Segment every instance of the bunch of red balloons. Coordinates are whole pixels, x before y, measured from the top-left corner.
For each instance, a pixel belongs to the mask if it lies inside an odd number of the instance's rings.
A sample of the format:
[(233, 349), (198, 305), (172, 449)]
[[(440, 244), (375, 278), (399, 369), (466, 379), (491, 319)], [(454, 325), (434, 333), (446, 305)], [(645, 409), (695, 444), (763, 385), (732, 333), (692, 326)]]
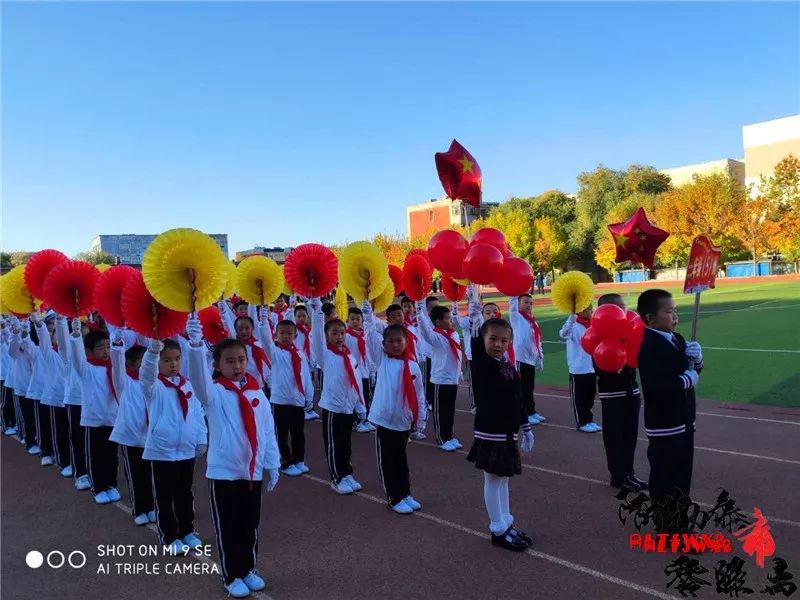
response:
[(503, 295), (517, 296), (530, 291), (533, 280), (533, 272), (528, 262), (513, 255), (502, 232), (494, 228), (486, 227), (475, 232), (469, 242), (459, 233), (452, 230), (443, 230), (434, 235), (428, 245), (428, 257), (434, 267), (457, 282), (466, 280), (481, 285), (494, 284)]
[(597, 367), (604, 371), (611, 372), (620, 372), (626, 365), (632, 368), (636, 368), (638, 364), (638, 355), (644, 334), (645, 324), (637, 313), (612, 304), (607, 304), (599, 307), (593, 313), (590, 326), (585, 333), (581, 340), (581, 346), (587, 353), (591, 354)]

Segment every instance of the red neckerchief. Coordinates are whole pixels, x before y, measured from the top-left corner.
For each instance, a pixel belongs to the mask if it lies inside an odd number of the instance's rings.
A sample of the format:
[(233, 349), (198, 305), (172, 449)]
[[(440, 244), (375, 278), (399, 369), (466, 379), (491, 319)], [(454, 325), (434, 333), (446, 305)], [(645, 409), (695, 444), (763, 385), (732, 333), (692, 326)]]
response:
[(404, 323), (407, 327), (410, 326), (415, 326), (417, 325), (417, 321), (415, 316), (410, 314), (404, 313)]
[(271, 364), (265, 350), (259, 345), (257, 345), (256, 339), (251, 335), (250, 338), (246, 340), (239, 340), (243, 343), (247, 345), (251, 348), (252, 356), (257, 368), (260, 374), (262, 371), (261, 363), (266, 364), (271, 370)]
[(252, 482), (255, 468), (256, 459), (258, 452), (258, 444), (257, 431), (254, 413), (254, 406), (257, 406), (259, 402), (257, 397), (253, 400), (252, 404), (245, 395), (245, 391), (256, 390), (260, 389), (257, 381), (249, 373), (245, 373), (245, 384), (241, 387), (236, 383), (225, 377), (219, 376), (216, 381), (225, 389), (236, 393), (243, 422), (245, 431), (251, 448), (251, 458), (249, 464), (250, 481)]
[(403, 361), (403, 371), (402, 378), (404, 399), (407, 406), (412, 414), (412, 423), (416, 423), (418, 418), (418, 400), (413, 378), (410, 369), (410, 358), (407, 356), (403, 357), (386, 354), (388, 358)]
[(508, 358), (509, 362), (516, 366), (516, 357), (514, 348), (513, 343), (509, 343), (508, 350), (507, 349)]
[(54, 341), (50, 343), (53, 351), (58, 352), (58, 344)]
[(295, 324), (298, 331), (304, 334), (303, 349), (306, 355), (309, 360), (311, 357), (310, 342), (310, 335), (311, 327), (307, 325)]
[(530, 325), (534, 340), (534, 348), (538, 350), (541, 346), (541, 333), (540, 328), (534, 316), (523, 312), (519, 312), (520, 316), (522, 316), (528, 323)]
[(358, 395), (360, 403), (363, 405), (364, 401), (360, 390), (350, 358), (350, 352), (346, 345), (343, 345), (340, 349), (331, 344), (327, 344), (327, 348), (336, 355), (342, 356), (349, 382)]
[(576, 315), (576, 322), (582, 325), (588, 329), (590, 326), (591, 322), (590, 318), (588, 319), (580, 315)]
[(453, 339), (451, 335), (454, 329), (446, 330), (438, 327), (434, 327), (434, 331), (444, 336), (448, 342), (450, 346), (451, 351), (456, 359), (460, 361), (461, 355), (461, 346), (458, 342)]
[(188, 400), (191, 396), (193, 392), (184, 392), (182, 388), (186, 382), (186, 378), (179, 374), (178, 377), (179, 381), (177, 385), (165, 376), (159, 373), (158, 378), (165, 387), (176, 390), (180, 404), (184, 420), (186, 420), (188, 412)]
[(285, 314), (288, 310), (289, 308), (288, 306), (282, 311), (278, 311), (280, 310), (275, 309), (274, 314), (276, 315), (278, 322), (279, 322), (285, 319)]
[(105, 367), (109, 388), (114, 399), (118, 402), (117, 395), (113, 384), (112, 365), (110, 359), (103, 361), (90, 356), (87, 359), (88, 363), (94, 366), (101, 366)]
[(291, 362), (295, 380), (297, 387), (301, 394), (305, 395), (304, 387), (302, 377), (302, 359), (296, 346), (292, 343), (287, 345), (276, 343), (276, 347), (291, 353)]
[(126, 372), (128, 376), (129, 376), (133, 379), (138, 381), (139, 379), (139, 372), (135, 370), (126, 368)]
[(362, 362), (366, 363), (366, 346), (365, 335), (363, 330), (357, 330), (351, 327), (347, 327), (346, 333), (356, 338), (359, 352)]
[(417, 359), (417, 351), (416, 347), (417, 343), (417, 337), (410, 329), (408, 325), (406, 325), (406, 330), (407, 338), (408, 342), (406, 350), (407, 355), (415, 360)]

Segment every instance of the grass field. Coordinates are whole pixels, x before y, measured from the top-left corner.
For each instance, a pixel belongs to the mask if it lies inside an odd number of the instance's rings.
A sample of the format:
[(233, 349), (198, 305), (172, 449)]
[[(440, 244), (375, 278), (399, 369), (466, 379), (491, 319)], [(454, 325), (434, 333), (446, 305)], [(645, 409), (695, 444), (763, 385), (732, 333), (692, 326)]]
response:
[[(704, 349), (705, 366), (698, 389), (698, 397), (723, 401), (795, 407), (800, 407), (800, 281), (761, 281), (753, 283), (725, 284), (702, 294), (697, 337)], [(564, 346), (557, 334), (565, 318), (551, 305), (535, 306), (535, 313), (542, 329), (545, 357), (544, 372), (537, 375), (537, 383), (566, 386), (568, 381)], [(673, 293), (679, 308), (679, 332), (688, 338), (691, 332), (694, 296), (683, 294), (682, 285), (668, 283), (662, 286)], [(611, 290), (623, 295), (629, 307), (634, 308), (641, 289), (622, 284)]]

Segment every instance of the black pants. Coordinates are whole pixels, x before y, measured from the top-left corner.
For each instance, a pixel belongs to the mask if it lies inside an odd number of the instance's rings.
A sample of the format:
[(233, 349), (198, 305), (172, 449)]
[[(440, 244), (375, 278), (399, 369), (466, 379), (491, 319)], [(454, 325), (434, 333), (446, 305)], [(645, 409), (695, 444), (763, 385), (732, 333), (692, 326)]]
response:
[(222, 570), (222, 578), (226, 585), (238, 578), (244, 578), (255, 569), (258, 547), (258, 532), (259, 528), (262, 492), (262, 481), (235, 480), (233, 481), (208, 479), (210, 505)]
[(434, 394), (433, 389), (433, 385), (430, 380), (431, 373), (432, 367), (432, 362), (430, 357), (426, 357), (424, 361), (424, 368), (422, 369), (424, 378), (426, 399), (429, 407), (432, 406), (432, 399)]
[(520, 378), (521, 398), (522, 398), (524, 414), (531, 417), (536, 411), (534, 394), (536, 367), (522, 362), (517, 362), (517, 366), (520, 374)]
[(609, 472), (613, 481), (621, 483), (626, 477), (634, 474), (633, 464), (638, 433), (638, 425), (641, 400), (639, 394), (634, 395), (630, 393), (623, 397), (601, 399), (603, 427), (603, 440), (607, 458), (607, 464)]
[(85, 431), (87, 462), (88, 472), (92, 487), (92, 491), (95, 495), (106, 490), (117, 487), (118, 457), (118, 445), (109, 439), (113, 428), (106, 426), (84, 427)]
[(71, 464), (70, 447), (69, 428), (67, 408), (49, 406), (49, 416), (53, 454), (56, 464), (60, 470), (63, 469)]
[(178, 461), (163, 461), (155, 460), (151, 461), (153, 487), (155, 498), (157, 526), (160, 542), (165, 546), (194, 532), (194, 501), (192, 491), (193, 477), (195, 458)]
[(123, 463), (131, 499), (132, 511), (133, 516), (149, 513), (154, 510), (152, 467), (151, 461), (143, 459), (144, 448), (123, 445), (119, 445), (122, 451)]
[(17, 426), (14, 406), (13, 391), (11, 388), (6, 386), (4, 381), (0, 381), (0, 400), (2, 403), (2, 409), (0, 412), (0, 418), (2, 418), (2, 428), (5, 429)]
[(373, 390), (371, 380), (370, 378), (362, 378), (362, 385), (363, 397), (367, 412), (370, 408), (372, 403), (373, 395)]
[(37, 432), (36, 428), (37, 412), (36, 402), (23, 396), (18, 396), (18, 400), (20, 408), (23, 426), (23, 438), (25, 442), (25, 448), (29, 449), (37, 445)]
[(472, 361), (468, 359), (467, 364), (465, 371), (465, 379), (467, 384), (469, 401), (470, 405), (470, 409), (475, 409), (474, 393), (474, 389), (473, 385), (474, 377), (472, 363)]
[(595, 373), (575, 375), (571, 373), (569, 377), (570, 387), (570, 394), (577, 428), (587, 424), (593, 421), (592, 406), (593, 406), (596, 390), (596, 377)]
[(693, 466), (694, 432), (688, 431), (680, 435), (650, 437), (647, 455), (650, 465), (649, 487), (651, 500), (665, 507), (664, 514), (674, 516), (657, 526), (664, 532), (678, 532), (684, 529), (688, 522), (686, 511), (676, 511), (676, 503), (688, 500), (690, 492)]
[(331, 481), (337, 484), (345, 477), (353, 473), (353, 469), (350, 461), (351, 457), (351, 443), (354, 414), (335, 413), (323, 408), (322, 414), (323, 428), (323, 438)]
[(42, 457), (48, 456), (52, 457), (54, 453), (51, 423), (50, 408), (48, 405), (42, 404), (40, 400), (33, 400), (36, 410), (35, 416), (36, 416), (37, 441), (40, 448)]
[(82, 408), (81, 405), (66, 405), (69, 426), (70, 448), (71, 462), (73, 469), (73, 477), (76, 479), (88, 474), (86, 451), (86, 428), (80, 425), (81, 413)]
[(305, 443), (304, 429), (305, 421), (305, 412), (304, 407), (278, 404), (272, 404), (277, 440), (281, 458), (281, 469), (304, 461)]
[(410, 495), (410, 476), (406, 452), (410, 431), (397, 431), (378, 426), (376, 437), (376, 450), (378, 466), (381, 481), (389, 504), (393, 506)]
[(455, 384), (431, 384), (432, 389), (433, 415), (436, 443), (440, 445), (454, 438), (453, 432), (455, 409), (455, 404), (458, 386)]

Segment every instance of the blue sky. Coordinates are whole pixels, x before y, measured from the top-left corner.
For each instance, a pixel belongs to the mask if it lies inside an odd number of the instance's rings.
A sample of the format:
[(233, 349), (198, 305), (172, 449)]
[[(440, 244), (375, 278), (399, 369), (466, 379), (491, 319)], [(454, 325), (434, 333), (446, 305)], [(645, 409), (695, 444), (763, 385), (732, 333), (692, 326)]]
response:
[(405, 206), (441, 195), (432, 157), (455, 137), (477, 157), (484, 174), (484, 200), (494, 201), (556, 188), (574, 192), (576, 174), (602, 163), (619, 169), (633, 162), (666, 167), (741, 155), (741, 126), (799, 112), (798, 3), (533, 3), (168, 4), (146, 3), (4, 4), (2, 17), (3, 248), (9, 250), (55, 247), (72, 254), (88, 248), (97, 233), (155, 233), (179, 225), (228, 234), (232, 251), (258, 245), (295, 245), (309, 240), (330, 243), (366, 238), (379, 231), (405, 233)]

